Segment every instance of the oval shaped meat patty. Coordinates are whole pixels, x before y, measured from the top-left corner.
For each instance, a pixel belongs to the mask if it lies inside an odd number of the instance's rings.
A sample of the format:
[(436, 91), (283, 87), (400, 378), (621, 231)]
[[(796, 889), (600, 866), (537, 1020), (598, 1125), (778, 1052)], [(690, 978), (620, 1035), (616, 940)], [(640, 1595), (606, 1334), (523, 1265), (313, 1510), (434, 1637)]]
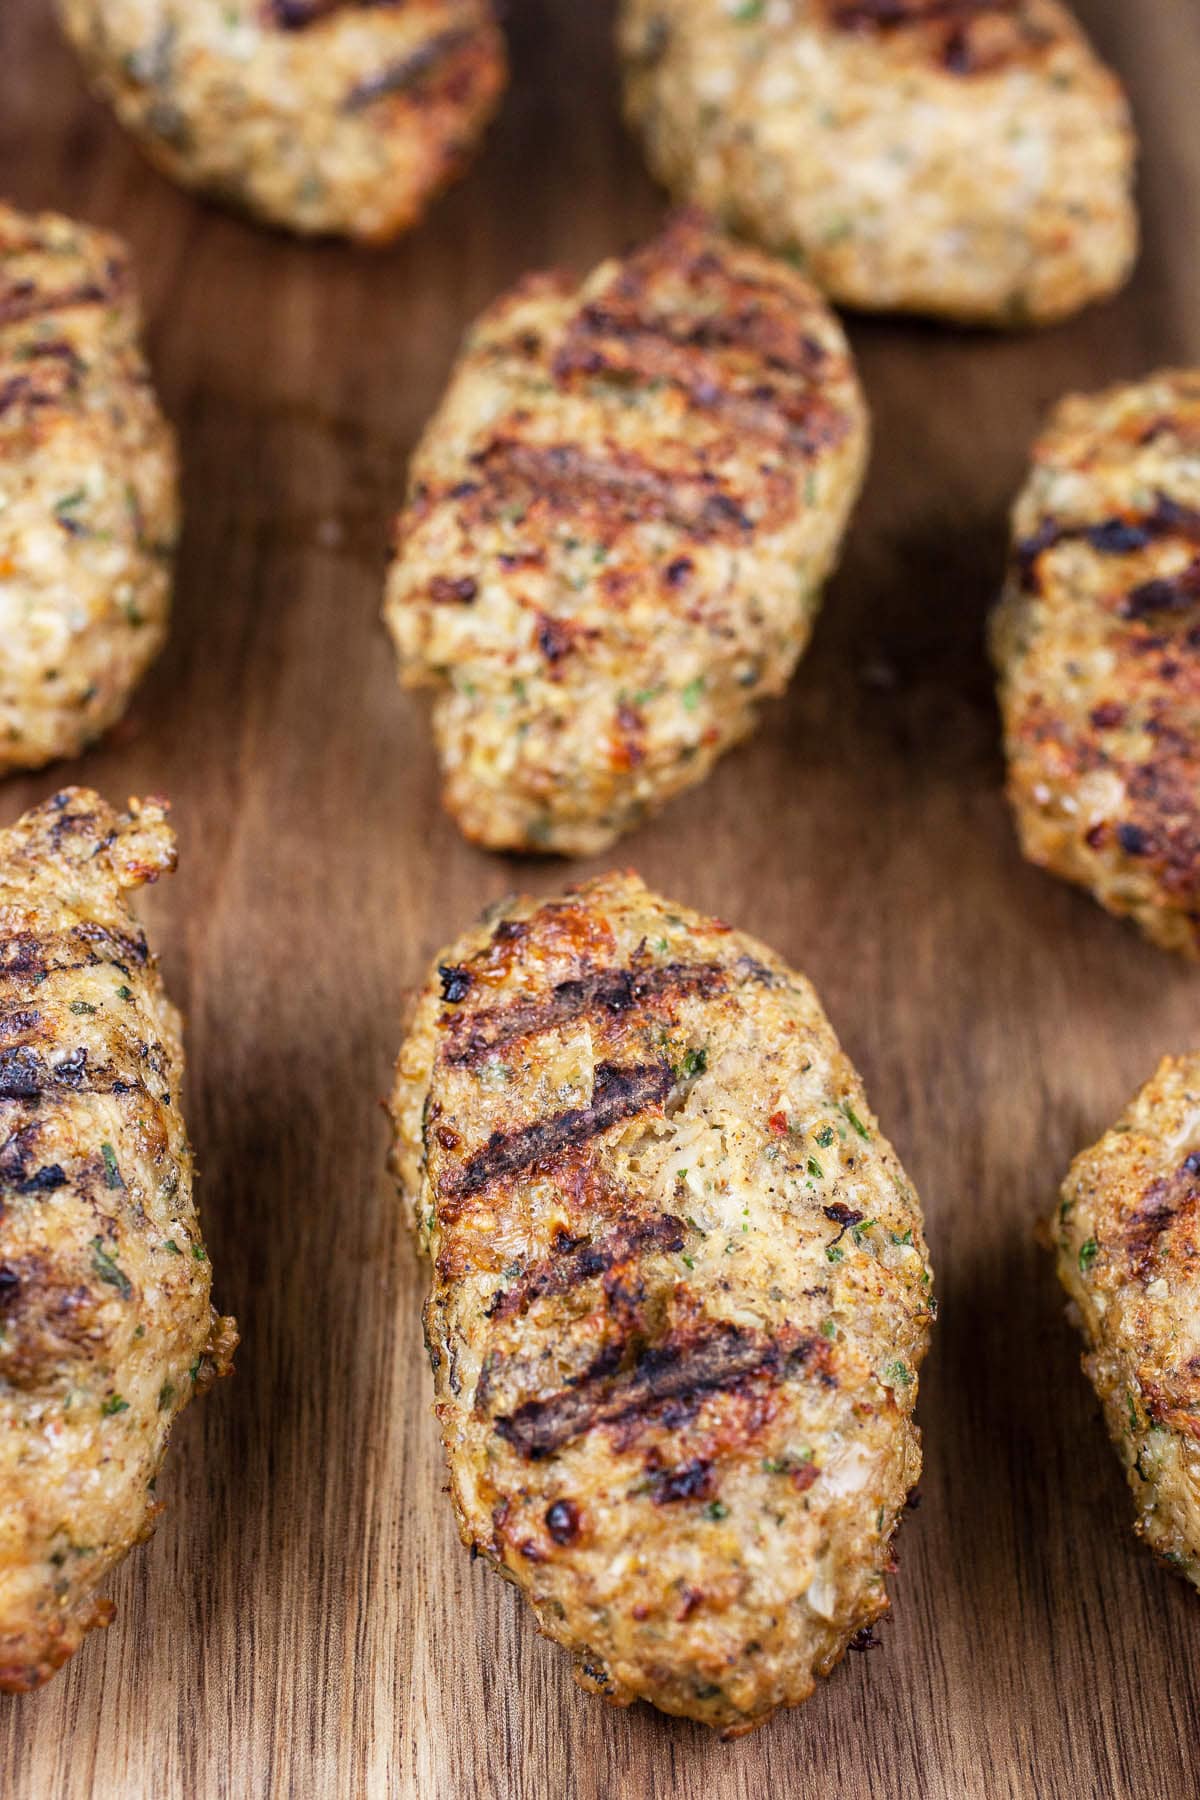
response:
[(1009, 789), (1025, 854), (1034, 862), (1090, 889), (1109, 911), (1133, 917), (1153, 942), (1195, 958), (1200, 954), (1200, 371), (1183, 371), (1061, 403), (1034, 452), (1034, 470), (1015, 506), (1011, 569), (992, 632), (1009, 764)]
[(228, 1368), (237, 1330), (210, 1305), (211, 1276), (192, 1196), (192, 1158), (179, 1103), (184, 1070), (179, 1020), (125, 896), (175, 865), (174, 839), (160, 804), (132, 802), (129, 816), (116, 816), (94, 792), (69, 788), (0, 834), (0, 1690), (21, 1691), (45, 1681), (114, 1610), (100, 1592), (117, 1561), (150, 1533), (161, 1506), (152, 1493), (174, 1418), (194, 1394)]
[(157, 406), (139, 343), (140, 313), (124, 248), (115, 238), (54, 215), (27, 216), (0, 204), (0, 774), (76, 754), (122, 716), (133, 688), (164, 643), (168, 619), (172, 557), (178, 522), (174, 437)]
[(450, 387), (414, 458), (384, 607), (405, 684), (437, 687), (434, 720), (448, 806), (467, 836), (490, 847), (593, 853), (708, 772), (717, 757), (752, 728), (759, 699), (782, 691), (804, 649), (863, 474), (868, 433), (865, 408), (841, 328), (811, 288), (787, 267), (721, 238), (700, 215), (687, 214), (627, 260), (603, 262), (580, 286), (565, 276), (532, 276), (492, 306), (473, 329)]
[(1124, 94), (1063, 5), (1047, 0), (623, 0), (620, 40), (626, 67), (626, 108), (656, 175), (680, 198), (699, 202), (771, 249), (794, 252), (824, 291), (846, 306), (928, 313), (967, 322), (1010, 326), (1064, 317), (1123, 284), (1136, 252), (1137, 226), (1132, 194), (1135, 145)]
[(508, 903), (445, 951), (418, 1003), (394, 1087), (395, 1167), (434, 1270), (424, 1321), (461, 1537), (524, 1591), (544, 1632), (571, 1652), (580, 1684), (621, 1706), (640, 1698), (737, 1735), (807, 1696), (856, 1635), (884, 1612), (893, 1535), (921, 1461), (912, 1415), (933, 1306), (920, 1207), (808, 982), (751, 939), (654, 896), (636, 877), (611, 875), (551, 901)]
[(1134, 1494), (1137, 1510), (1136, 1531), (1158, 1556), (1200, 1587), (1200, 1285), (1195, 1246), (1200, 1204), (1200, 1055), (1165, 1059), (1110, 1131), (1071, 1165), (1052, 1227), (1060, 1274), (1089, 1347), (1082, 1363), (1103, 1405), (1106, 1422)]
[(338, 234), (370, 242), (388, 241), (417, 222), (433, 197), (463, 171), (498, 102), (506, 77), (504, 42), (488, 0), (249, 0), (57, 0), (62, 23), (96, 90), (156, 164), (183, 185), (208, 191), (272, 223), (301, 233)]

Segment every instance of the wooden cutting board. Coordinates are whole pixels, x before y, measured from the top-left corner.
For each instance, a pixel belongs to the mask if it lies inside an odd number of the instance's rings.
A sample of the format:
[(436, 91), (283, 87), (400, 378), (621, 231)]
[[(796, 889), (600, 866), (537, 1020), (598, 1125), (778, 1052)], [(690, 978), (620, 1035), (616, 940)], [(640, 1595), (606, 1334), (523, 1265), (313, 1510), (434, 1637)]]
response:
[(731, 1746), (642, 1708), (619, 1714), (580, 1694), (511, 1591), (460, 1551), (445, 1498), (418, 1319), (422, 1284), (386, 1173), (382, 1112), (406, 993), (442, 941), (507, 889), (553, 890), (569, 869), (474, 852), (441, 814), (423, 702), (400, 694), (377, 615), (389, 524), (411, 450), (471, 315), (526, 268), (561, 261), (579, 268), (651, 231), (662, 206), (618, 120), (608, 7), (588, 0), (511, 0), (514, 90), (475, 170), (415, 235), (385, 255), (299, 245), (194, 202), (151, 172), (82, 85), (41, 0), (0, 3), (0, 192), (116, 227), (131, 239), (147, 303), (152, 361), (184, 446), (186, 517), (172, 642), (123, 728), (82, 763), (0, 788), (2, 822), (68, 779), (173, 798), (182, 866), (145, 908), (189, 1024), (190, 1114), (218, 1298), (243, 1324), (236, 1377), (187, 1415), (171, 1448), (159, 1534), (116, 1578), (117, 1619), (42, 1693), (0, 1703), (0, 1792), (14, 1800), (413, 1795), (425, 1800), (795, 1796), (1159, 1800), (1200, 1786), (1200, 1599), (1134, 1544), (1130, 1505), (1033, 1228), (1074, 1151), (1106, 1125), (1163, 1051), (1200, 1043), (1200, 977), (1019, 859), (1006, 809), (982, 625), (1001, 573), (1007, 509), (1041, 413), (1061, 392), (1200, 357), (1200, 13), (1194, 0), (1093, 0), (1079, 9), (1130, 84), (1144, 142), (1145, 256), (1123, 298), (1045, 335), (998, 339), (894, 322), (852, 325), (877, 428), (872, 477), (810, 655), (753, 742), (616, 853), (657, 887), (765, 938), (811, 975), (924, 1199), (943, 1309), (919, 1402), (928, 1462), (878, 1651), (850, 1657), (804, 1708)]

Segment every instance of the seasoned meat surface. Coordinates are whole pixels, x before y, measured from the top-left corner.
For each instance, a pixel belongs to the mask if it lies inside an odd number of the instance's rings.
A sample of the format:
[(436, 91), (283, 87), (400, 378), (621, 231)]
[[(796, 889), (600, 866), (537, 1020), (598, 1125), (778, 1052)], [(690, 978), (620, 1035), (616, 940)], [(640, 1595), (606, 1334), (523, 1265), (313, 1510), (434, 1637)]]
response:
[(172, 1423), (192, 1395), (226, 1370), (237, 1338), (233, 1320), (218, 1318), (210, 1303), (210, 1271), (192, 1195), (192, 1158), (180, 1107), (183, 1061), (179, 1020), (128, 902), (128, 892), (174, 867), (175, 843), (160, 803), (134, 803), (119, 817), (93, 792), (69, 788), (0, 834), (0, 1690), (23, 1691), (48, 1679), (114, 1610), (102, 1591), (115, 1564), (151, 1531), (161, 1506), (152, 1492)]
[(992, 628), (1009, 765), (1009, 789), (1025, 854), (1034, 862), (1090, 889), (1111, 912), (1132, 917), (1154, 942), (1195, 959), (1200, 953), (1200, 371), (1179, 371), (1061, 403), (1034, 452), (1034, 468), (1014, 510), (1013, 550), (1006, 590)]
[(1200, 1587), (1200, 1264), (1197, 1253), (1197, 1224), (1200, 1217), (1200, 1054), (1165, 1059), (1110, 1131), (1075, 1160), (1064, 1183), (1052, 1230), (1061, 1278), (1088, 1346), (1082, 1363), (1102, 1403), (1107, 1425), (1136, 1500), (1136, 1531), (1161, 1559)]
[(916, 311), (979, 324), (1014, 325), (1063, 317), (1123, 284), (1134, 256), (1138, 231), (1131, 190), (1135, 148), (1125, 96), (1064, 6), (1044, 0), (622, 0), (620, 39), (626, 70), (626, 106), (652, 169), (677, 196), (701, 203), (768, 248), (794, 253), (819, 285), (840, 303), (861, 308)]
[(717, 757), (752, 728), (759, 700), (782, 691), (805, 646), (864, 469), (866, 412), (842, 330), (814, 291), (785, 264), (733, 244), (692, 212), (626, 259), (604, 262), (581, 284), (561, 275), (532, 276), (491, 307), (474, 327), (448, 391), (412, 462), (408, 505), (399, 522), (385, 608), (405, 684), (435, 687), (434, 721), (448, 807), (469, 837), (490, 847), (592, 853), (708, 773)]
[(158, 166), (179, 182), (232, 201), (269, 222), (301, 233), (338, 234), (370, 242), (387, 241), (415, 224), (435, 195), (462, 172), (498, 103), (506, 78), (505, 51), (490, 0), (241, 0), (58, 0), (59, 15), (95, 89)]
[(134, 686), (165, 641), (169, 605), (171, 560), (177, 528), (176, 462), (172, 435), (157, 405), (139, 343), (140, 315), (125, 249), (115, 238), (54, 215), (26, 216), (0, 203), (0, 774), (76, 754), (122, 716)]
[(640, 1698), (736, 1735), (808, 1696), (855, 1636), (886, 1610), (892, 1537), (921, 1462), (912, 1413), (934, 1305), (919, 1203), (807, 981), (750, 938), (653, 895), (634, 875), (610, 875), (552, 901), (507, 903), (443, 952), (417, 1005), (394, 1089), (395, 1168), (434, 1273), (424, 1319), (453, 1499), (463, 1540), (523, 1590), (544, 1632), (571, 1652), (580, 1684), (621, 1706)]

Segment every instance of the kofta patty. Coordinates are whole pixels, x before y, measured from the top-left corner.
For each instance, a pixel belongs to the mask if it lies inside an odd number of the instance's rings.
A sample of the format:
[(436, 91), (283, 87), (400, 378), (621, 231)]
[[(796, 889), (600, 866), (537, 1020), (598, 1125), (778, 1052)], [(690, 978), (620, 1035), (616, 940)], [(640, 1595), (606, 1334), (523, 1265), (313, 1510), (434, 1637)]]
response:
[(813, 289), (788, 266), (720, 236), (702, 216), (689, 212), (628, 258), (604, 262), (581, 283), (562, 275), (533, 275), (493, 305), (472, 330), (449, 388), (414, 457), (384, 606), (405, 684), (435, 687), (434, 724), (448, 807), (468, 837), (492, 848), (594, 852), (707, 774), (718, 757), (753, 727), (758, 701), (782, 691), (803, 651), (863, 473), (868, 435), (865, 408), (842, 329)]
[(76, 754), (123, 715), (132, 690), (165, 641), (169, 609), (172, 559), (178, 521), (175, 443), (154, 396), (140, 344), (140, 312), (125, 249), (115, 238), (56, 215), (27, 216), (0, 204), (0, 774)]
[(192, 1156), (179, 1103), (184, 1071), (180, 1023), (128, 901), (129, 892), (175, 867), (175, 844), (160, 803), (134, 803), (119, 817), (93, 792), (70, 788), (0, 834), (0, 1690), (20, 1691), (45, 1682), (114, 1611), (102, 1592), (116, 1564), (151, 1532), (161, 1506), (153, 1491), (173, 1421), (190, 1399), (226, 1369), (237, 1339), (234, 1320), (218, 1318), (210, 1302), (211, 1274), (192, 1194)]
[(1137, 225), (1132, 196), (1135, 145), (1125, 96), (1064, 6), (1048, 0), (623, 0), (620, 39), (626, 70), (626, 107), (654, 172), (678, 198), (701, 203), (768, 248), (793, 254), (830, 297), (852, 307), (921, 312), (979, 324), (1015, 325), (1061, 318), (1122, 285), (1136, 253)]
[(434, 196), (463, 171), (498, 103), (506, 78), (505, 51), (490, 0), (265, 0), (58, 0), (60, 16), (95, 89), (159, 167), (182, 184), (228, 199), (269, 222), (302, 233), (338, 234), (369, 242), (388, 241), (415, 224)]
[(921, 1462), (912, 1413), (934, 1305), (919, 1202), (808, 982), (753, 939), (655, 896), (633, 875), (611, 875), (553, 900), (506, 903), (442, 953), (417, 1004), (393, 1091), (394, 1165), (434, 1273), (424, 1320), (455, 1510), (463, 1540), (523, 1590), (544, 1633), (571, 1652), (580, 1684), (620, 1706), (641, 1699), (736, 1735), (803, 1699), (886, 1607), (893, 1536)]
[(1200, 1587), (1200, 1281), (1195, 1248), (1200, 1206), (1200, 1054), (1164, 1060), (1110, 1131), (1075, 1160), (1065, 1182), (1052, 1228), (1060, 1276), (1088, 1345), (1083, 1365), (1102, 1403), (1105, 1420), (1136, 1500), (1136, 1532), (1163, 1561)]
[(1109, 911), (1134, 918), (1152, 941), (1193, 958), (1200, 954), (1200, 371), (1180, 371), (1061, 403), (1034, 452), (1034, 469), (1014, 508), (1012, 565), (992, 630), (1009, 764), (1009, 790), (1025, 854), (1034, 862), (1090, 889)]

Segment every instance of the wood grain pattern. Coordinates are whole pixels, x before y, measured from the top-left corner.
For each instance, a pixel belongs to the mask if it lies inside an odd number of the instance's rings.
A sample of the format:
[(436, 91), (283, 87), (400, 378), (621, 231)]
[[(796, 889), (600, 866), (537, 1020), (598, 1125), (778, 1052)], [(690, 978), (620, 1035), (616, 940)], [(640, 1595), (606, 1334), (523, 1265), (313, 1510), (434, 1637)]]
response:
[(754, 741), (618, 853), (659, 887), (761, 935), (811, 974), (924, 1198), (944, 1311), (920, 1397), (928, 1464), (879, 1651), (852, 1658), (803, 1710), (732, 1746), (640, 1709), (619, 1715), (580, 1695), (507, 1588), (460, 1553), (444, 1497), (418, 1323), (421, 1283), (384, 1170), (382, 1113), (405, 992), (444, 937), (513, 885), (549, 891), (565, 869), (473, 853), (440, 814), (422, 703), (399, 695), (377, 613), (388, 524), (410, 451), (469, 316), (526, 267), (561, 260), (581, 267), (651, 228), (661, 206), (616, 118), (608, 9), (587, 0), (512, 0), (515, 87), (480, 164), (416, 235), (385, 256), (290, 243), (193, 202), (153, 174), (82, 88), (40, 0), (0, 6), (0, 185), (18, 204), (59, 206), (128, 234), (148, 302), (153, 363), (185, 448), (187, 521), (172, 642), (123, 729), (81, 764), (0, 792), (4, 821), (69, 775), (114, 797), (155, 789), (174, 799), (183, 867), (147, 904), (172, 986), (189, 1013), (190, 1111), (218, 1296), (244, 1327), (236, 1378), (186, 1416), (169, 1461), (164, 1524), (117, 1580), (118, 1622), (45, 1691), (0, 1706), (0, 1791), (19, 1800), (398, 1795), (425, 1800), (796, 1796), (1153, 1800), (1198, 1789), (1200, 1601), (1135, 1546), (1129, 1503), (1032, 1228), (1074, 1150), (1106, 1124), (1163, 1050), (1196, 1046), (1200, 978), (1019, 859), (1006, 811), (982, 625), (1001, 568), (1005, 511), (1040, 413), (1061, 391), (1200, 357), (1200, 18), (1193, 0), (1095, 0), (1081, 9), (1131, 86), (1144, 139), (1145, 257), (1122, 299), (1046, 335), (1000, 340), (890, 322), (853, 325), (878, 437), (869, 490), (807, 662)]

